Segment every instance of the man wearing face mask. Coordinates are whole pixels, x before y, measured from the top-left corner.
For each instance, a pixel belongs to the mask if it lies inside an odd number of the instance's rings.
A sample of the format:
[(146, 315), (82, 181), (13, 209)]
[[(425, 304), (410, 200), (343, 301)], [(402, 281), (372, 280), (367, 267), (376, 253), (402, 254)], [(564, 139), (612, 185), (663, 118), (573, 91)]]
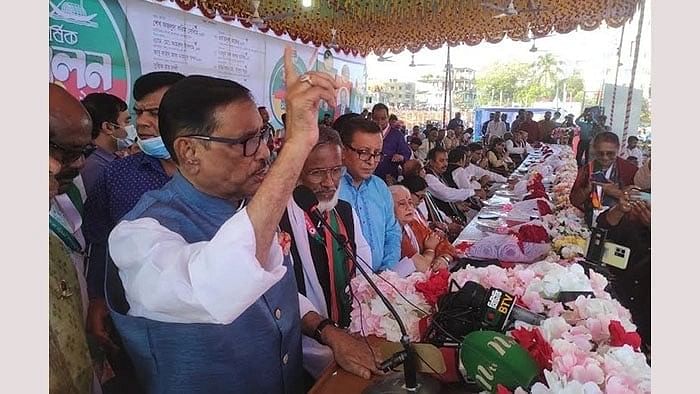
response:
[(119, 152), (125, 152), (124, 150), (134, 143), (136, 136), (136, 128), (130, 124), (131, 118), (127, 110), (127, 104), (118, 97), (107, 93), (91, 93), (82, 100), (83, 105), (89, 113), (93, 122), (92, 133), (92, 139), (96, 146), (96, 150), (86, 159), (85, 165), (81, 173), (87, 194), (90, 194), (100, 176), (111, 162), (121, 156)]
[[(105, 168), (95, 185), (85, 204), (85, 219), (83, 227), (86, 239), (90, 244), (89, 267), (87, 275), (90, 304), (88, 312), (88, 332), (94, 336), (109, 355), (116, 357), (120, 354), (105, 323), (108, 318), (108, 312), (104, 299), (104, 274), (107, 236), (112, 229), (124, 215), (134, 207), (144, 193), (161, 188), (170, 180), (176, 169), (164, 145), (159, 131), (158, 114), (161, 99), (172, 85), (184, 78), (182, 74), (170, 72), (153, 72), (139, 77), (135, 82), (133, 90), (138, 138), (137, 143), (142, 151), (122, 159), (113, 161)], [(112, 362), (115, 372), (119, 376), (119, 362)]]

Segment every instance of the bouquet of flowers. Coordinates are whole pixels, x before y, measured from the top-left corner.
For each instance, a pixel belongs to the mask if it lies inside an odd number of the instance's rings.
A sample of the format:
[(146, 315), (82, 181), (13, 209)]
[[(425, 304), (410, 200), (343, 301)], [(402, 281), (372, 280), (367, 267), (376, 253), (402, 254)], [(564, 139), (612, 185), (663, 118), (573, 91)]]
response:
[(564, 145), (568, 145), (574, 136), (580, 133), (580, 127), (559, 127), (553, 129), (551, 133), (550, 138), (558, 144)]
[(550, 250), (549, 237), (546, 229), (538, 221), (533, 221), (511, 228), (507, 234), (496, 234), (490, 235), (477, 241), (468, 249), (468, 257), (484, 259), (496, 259), (506, 262), (511, 262), (530, 263), (547, 254)]
[(549, 199), (543, 184), (543, 176), (539, 172), (535, 172), (529, 179), (527, 184), (527, 188), (528, 194), (524, 198), (525, 200), (538, 198), (542, 198)]

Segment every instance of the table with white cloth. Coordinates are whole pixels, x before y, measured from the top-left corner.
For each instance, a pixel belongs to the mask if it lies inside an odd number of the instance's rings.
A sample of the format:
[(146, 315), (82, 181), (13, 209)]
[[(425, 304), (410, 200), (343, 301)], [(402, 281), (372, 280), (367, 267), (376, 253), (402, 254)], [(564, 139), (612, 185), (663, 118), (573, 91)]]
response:
[[(651, 368), (644, 353), (630, 313), (607, 291), (609, 282), (604, 276), (593, 270), (586, 270), (581, 258), (590, 232), (583, 222), (582, 213), (571, 205), (568, 196), (578, 171), (571, 147), (558, 145), (544, 145), (530, 155), (513, 174), (520, 180), (512, 189), (510, 185), (495, 185), (495, 194), (464, 229), (454, 243), (457, 249), (468, 244), (466, 256), (471, 257), (477, 245), (501, 236), (526, 255), (528, 244), (544, 246), (548, 252), (530, 255), (532, 259), (526, 263), (505, 263), (525, 260), (496, 259), (503, 263), (477, 267), (468, 265), (453, 272), (444, 271), (423, 273), (417, 272), (405, 278), (389, 270), (374, 275), (377, 282), (406, 325), (409, 337), (416, 343), (424, 339), (426, 322), (438, 312), (436, 301), (448, 292), (455, 291), (453, 284), (462, 287), (468, 281), (477, 283), (487, 289), (497, 289), (517, 297), (517, 305), (546, 317), (537, 327), (518, 320), (504, 332), (529, 352), (540, 368), (539, 377), (527, 387), (510, 387), (502, 392), (526, 393), (584, 392), (589, 393), (620, 392), (651, 393)], [(354, 297), (349, 330), (364, 336), (373, 336), (397, 343), (402, 338), (394, 319), (362, 277), (357, 276), (350, 281)], [(523, 233), (546, 231), (545, 238), (526, 237), (516, 229), (529, 226)], [(484, 228), (489, 216), (498, 216), (500, 229)], [(448, 366), (448, 374), (433, 376), (455, 378)], [(446, 365), (450, 365), (450, 357), (445, 357)]]

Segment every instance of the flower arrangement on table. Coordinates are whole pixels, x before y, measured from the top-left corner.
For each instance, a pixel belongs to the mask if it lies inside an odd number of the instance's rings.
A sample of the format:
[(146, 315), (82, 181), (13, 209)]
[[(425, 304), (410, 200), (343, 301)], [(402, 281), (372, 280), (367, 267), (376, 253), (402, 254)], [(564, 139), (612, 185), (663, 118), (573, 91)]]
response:
[[(496, 266), (476, 267), (469, 266), (451, 274), (444, 270), (437, 273), (415, 273), (404, 279), (388, 271), (379, 275), (394, 286), (390, 286), (383, 280), (377, 278), (377, 284), (397, 310), (404, 320), (412, 340), (420, 340), (420, 320), (428, 314), (433, 314), (436, 300), (448, 291), (448, 284), (453, 280), (461, 286), (468, 281), (474, 281), (487, 288), (499, 288), (518, 297), (518, 303), (534, 312), (543, 313), (549, 317), (536, 327), (519, 322), (507, 333), (528, 350), (541, 368), (542, 378), (530, 388), (532, 393), (584, 392), (589, 393), (650, 393), (651, 370), (643, 354), (639, 352), (640, 339), (632, 322), (630, 312), (604, 290), (608, 283), (604, 277), (594, 272), (588, 278), (579, 264), (542, 261), (529, 266), (519, 264), (510, 269)], [(400, 335), (397, 324), (363, 278), (357, 275), (350, 283), (355, 297), (350, 331), (387, 338), (391, 341), (399, 341)], [(562, 291), (591, 291), (596, 298), (580, 296), (575, 300), (564, 304), (556, 300)], [(516, 389), (515, 393), (525, 393), (523, 389)]]
[(527, 188), (528, 194), (524, 198), (524, 200), (540, 198), (544, 198), (549, 200), (549, 196), (546, 192), (543, 182), (543, 176), (538, 172), (534, 172), (528, 180), (527, 184)]
[(580, 134), (580, 128), (575, 126), (576, 127), (558, 127), (553, 129), (550, 135), (550, 138), (557, 143), (564, 145), (568, 145), (574, 136)]
[(585, 255), (585, 251), (590, 235), (590, 231), (585, 224), (583, 220), (583, 214), (577, 209), (573, 207), (569, 207), (565, 209), (561, 209), (552, 215), (546, 215), (541, 218), (548, 230), (549, 234), (552, 238), (552, 248), (554, 252), (559, 254), (564, 259), (571, 259), (580, 256)]
[(477, 241), (470, 246), (466, 256), (479, 259), (496, 259), (505, 262), (531, 263), (548, 254), (551, 248), (549, 234), (539, 221), (532, 221), (510, 228), (504, 228), (505, 234), (491, 234)]
[[(374, 282), (394, 307), (405, 324), (409, 335), (412, 341), (420, 341), (419, 321), (434, 311), (423, 295), (416, 290), (416, 284), (424, 282), (430, 278), (430, 274), (416, 272), (404, 278), (392, 271), (384, 271), (379, 274), (370, 274)], [(357, 275), (350, 282), (353, 300), (351, 315), (350, 331), (385, 338), (390, 341), (397, 342), (401, 339), (401, 333), (395, 320), (384, 304), (367, 282), (362, 275)]]

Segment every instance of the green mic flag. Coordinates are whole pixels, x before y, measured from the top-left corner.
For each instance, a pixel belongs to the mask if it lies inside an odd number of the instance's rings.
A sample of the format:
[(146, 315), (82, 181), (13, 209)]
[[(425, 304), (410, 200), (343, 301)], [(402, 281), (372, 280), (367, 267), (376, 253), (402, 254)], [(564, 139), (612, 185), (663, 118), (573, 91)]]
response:
[(459, 355), (460, 361), (459, 369), (466, 381), (475, 381), (483, 389), (494, 394), (499, 384), (512, 390), (518, 387), (527, 388), (539, 374), (539, 368), (536, 362), (525, 349), (512, 338), (494, 331), (474, 331), (465, 336), (462, 342)]

